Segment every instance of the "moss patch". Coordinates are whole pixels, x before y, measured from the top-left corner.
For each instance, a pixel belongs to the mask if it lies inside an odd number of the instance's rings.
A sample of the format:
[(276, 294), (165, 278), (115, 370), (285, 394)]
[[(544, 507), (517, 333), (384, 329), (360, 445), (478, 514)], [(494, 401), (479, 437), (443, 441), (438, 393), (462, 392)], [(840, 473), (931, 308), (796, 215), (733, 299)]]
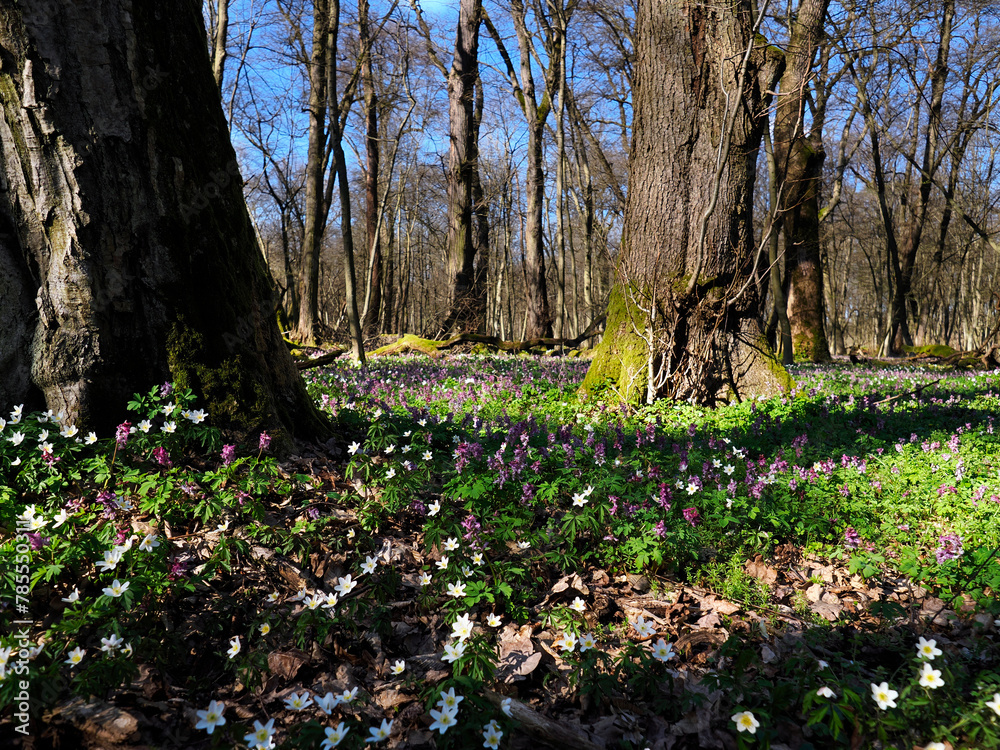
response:
[(952, 356), (958, 351), (946, 345), (929, 344), (921, 346), (903, 346), (903, 351), (907, 353), (920, 356), (923, 355), (934, 357), (945, 358)]
[(249, 369), (243, 365), (241, 356), (222, 357), (208, 350), (203, 335), (189, 326), (182, 316), (173, 324), (167, 338), (167, 350), (168, 364), (173, 381), (179, 388), (190, 388), (202, 398), (214, 424), (247, 432), (272, 425), (275, 416), (270, 413), (270, 399), (266, 390), (260, 382), (247, 377)]
[(401, 337), (395, 342), (379, 348), (372, 352), (372, 356), (378, 356), (389, 355), (414, 351), (418, 351), (432, 357), (442, 356), (439, 347), (444, 342), (428, 339), (424, 339), (412, 334), (406, 334)]
[(636, 331), (636, 327), (646, 328), (648, 318), (637, 309), (630, 312), (624, 290), (616, 283), (610, 295), (607, 316), (607, 327), (605, 333), (597, 347), (590, 367), (580, 388), (581, 395), (591, 395), (605, 387), (611, 387), (623, 401), (632, 404), (640, 404), (645, 398), (648, 378), (647, 361), (648, 352), (646, 343)]

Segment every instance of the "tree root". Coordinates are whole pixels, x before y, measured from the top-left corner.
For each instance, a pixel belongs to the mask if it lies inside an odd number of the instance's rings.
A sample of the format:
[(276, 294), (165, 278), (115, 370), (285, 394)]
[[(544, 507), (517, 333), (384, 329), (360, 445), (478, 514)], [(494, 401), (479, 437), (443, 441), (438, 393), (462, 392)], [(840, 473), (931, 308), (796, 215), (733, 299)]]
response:
[[(512, 699), (510, 703), (510, 716), (520, 724), (517, 731), (522, 732), (547, 745), (558, 748), (573, 748), (577, 750), (601, 750), (606, 746), (602, 743), (598, 744), (580, 728), (549, 719), (518, 700)], [(485, 697), (499, 709), (504, 697), (490, 690), (485, 690)]]

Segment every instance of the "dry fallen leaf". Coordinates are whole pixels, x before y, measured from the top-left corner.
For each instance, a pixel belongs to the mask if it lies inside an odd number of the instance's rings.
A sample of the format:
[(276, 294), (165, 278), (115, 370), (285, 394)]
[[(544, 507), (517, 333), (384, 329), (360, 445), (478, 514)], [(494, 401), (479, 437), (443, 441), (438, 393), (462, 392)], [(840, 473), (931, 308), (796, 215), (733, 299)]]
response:
[(542, 655), (540, 651), (536, 651), (530, 637), (532, 630), (530, 624), (518, 629), (513, 624), (508, 624), (500, 634), (498, 641), (499, 653), (497, 676), (505, 682), (511, 682), (523, 679), (537, 667), (541, 659)]
[(271, 672), (280, 676), (287, 680), (293, 680), (298, 672), (308, 661), (308, 656), (304, 653), (296, 649), (286, 651), (277, 651), (273, 652), (268, 655), (268, 666)]
[(760, 580), (766, 584), (771, 585), (777, 581), (778, 574), (776, 569), (768, 565), (761, 560), (760, 556), (755, 560), (747, 562), (745, 568), (748, 574)]

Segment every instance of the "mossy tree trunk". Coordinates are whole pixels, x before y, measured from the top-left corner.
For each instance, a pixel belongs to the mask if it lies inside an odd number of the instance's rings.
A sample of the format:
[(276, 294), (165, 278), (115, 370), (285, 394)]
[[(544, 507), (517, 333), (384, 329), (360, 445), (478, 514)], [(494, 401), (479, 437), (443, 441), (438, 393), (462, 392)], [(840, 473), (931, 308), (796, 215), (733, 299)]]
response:
[(108, 434), (122, 417), (130, 394), (168, 380), (199, 392), (215, 423), (249, 431), (265, 428), (304, 437), (328, 436), (329, 427), (312, 405), (275, 323), (273, 289), (246, 210), (240, 178), (205, 43), (206, 34), (199, 0), (154, 3), (108, 0), (86, 3), (52, 1), (0, 5), (0, 143), (0, 166), (4, 181), (0, 197), (0, 321), (5, 327), (0, 342), (0, 404), (21, 403), (65, 412), (70, 420)]
[(768, 348), (759, 323), (759, 295), (755, 274), (751, 208), (756, 159), (763, 130), (763, 92), (773, 78), (778, 64), (761, 44), (756, 44), (750, 0), (710, 6), (690, 0), (640, 0), (637, 7), (635, 112), (629, 187), (621, 256), (609, 304), (606, 331), (584, 383), (585, 391), (611, 380), (623, 399), (633, 402), (663, 397), (713, 404), (719, 399), (778, 393), (790, 385), (791, 380)]

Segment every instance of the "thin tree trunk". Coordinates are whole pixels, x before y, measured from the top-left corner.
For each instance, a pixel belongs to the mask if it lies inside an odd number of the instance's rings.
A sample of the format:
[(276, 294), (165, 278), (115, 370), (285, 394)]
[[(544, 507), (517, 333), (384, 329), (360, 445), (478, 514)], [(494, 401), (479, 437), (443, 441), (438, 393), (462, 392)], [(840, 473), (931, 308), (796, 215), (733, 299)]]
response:
[(824, 325), (824, 297), (819, 235), (819, 196), (825, 153), (822, 138), (823, 112), (815, 112), (809, 133), (805, 131), (806, 100), (815, 53), (823, 37), (823, 24), (829, 0), (801, 0), (791, 24), (791, 39), (785, 54), (785, 69), (781, 79), (774, 126), (774, 157), (777, 183), (780, 187), (778, 223), (785, 237), (785, 261), (788, 287), (787, 316), (795, 359), (820, 363), (830, 358)]
[[(330, 136), (341, 204), (341, 226), (345, 282), (346, 310), (351, 342), (351, 356), (355, 363), (365, 364), (365, 354), (357, 301), (355, 265), (351, 216), (351, 195), (342, 140), (341, 112), (337, 111), (330, 120)], [(338, 87), (336, 66), (340, 19), (340, 0), (330, 0), (328, 25), (329, 33), (327, 44), (329, 55), (327, 68), (328, 80), (327, 86), (331, 102), (338, 102)]]
[(329, 203), (324, 198), (324, 184), (327, 165), (327, 152), (328, 78), (327, 67), (331, 60), (328, 49), (330, 13), (327, 6), (328, 0), (314, 0), (312, 40), (308, 70), (309, 85), (308, 110), (308, 135), (306, 173), (305, 220), (298, 284), (299, 314), (293, 337), (304, 344), (315, 345), (319, 308), (318, 294), (319, 286), (319, 262)]
[(362, 81), (364, 94), (366, 129), (365, 145), (366, 151), (366, 172), (365, 176), (366, 190), (366, 237), (368, 245), (369, 269), (367, 280), (362, 331), (369, 335), (378, 334), (377, 326), (382, 294), (382, 254), (379, 227), (379, 193), (378, 188), (380, 151), (378, 125), (378, 109), (379, 105), (372, 68), (371, 40), (368, 0), (359, 0), (359, 33), (363, 56), (362, 67)]
[[(780, 271), (779, 254), (779, 233), (774, 225), (778, 222), (779, 200), (779, 190), (784, 187), (779, 180), (777, 167), (770, 135), (766, 128), (763, 135), (768, 163), (770, 203), (772, 213), (770, 218), (771, 224), (767, 232), (767, 251), (769, 267), (769, 288), (772, 298), (773, 312), (778, 333), (776, 350), (780, 353), (783, 365), (793, 364), (793, 338)], [(770, 333), (770, 320), (767, 328)]]
[(228, 55), (227, 43), (228, 39), (229, 7), (230, 0), (216, 0), (216, 10), (215, 27), (212, 34), (213, 40), (212, 65), (213, 73), (217, 88), (221, 91), (223, 86), (225, 66)]
[[(941, 159), (938, 153), (942, 108), (945, 86), (949, 70), (948, 65), (953, 20), (955, 12), (955, 0), (944, 0), (937, 55), (931, 77), (931, 94), (920, 169), (920, 177), (917, 204), (914, 208), (908, 232), (899, 252), (899, 262), (900, 270), (894, 303), (891, 353), (898, 354), (908, 345), (912, 345), (907, 319), (907, 304), (910, 294), (916, 258), (927, 217), (931, 188)], [(912, 166), (908, 161), (908, 169)]]
[[(556, 264), (556, 312), (554, 324), (554, 334), (557, 339), (565, 336), (567, 311), (566, 300), (566, 261), (565, 222), (565, 197), (564, 193), (566, 153), (564, 120), (565, 104), (565, 72), (566, 44), (558, 44), (558, 58), (554, 63), (557, 67), (557, 91), (549, 93), (556, 98), (555, 112), (556, 150), (556, 175), (555, 180), (556, 210), (555, 247), (554, 256)], [(555, 14), (555, 32), (561, 40), (566, 38), (565, 19), (560, 7)]]

